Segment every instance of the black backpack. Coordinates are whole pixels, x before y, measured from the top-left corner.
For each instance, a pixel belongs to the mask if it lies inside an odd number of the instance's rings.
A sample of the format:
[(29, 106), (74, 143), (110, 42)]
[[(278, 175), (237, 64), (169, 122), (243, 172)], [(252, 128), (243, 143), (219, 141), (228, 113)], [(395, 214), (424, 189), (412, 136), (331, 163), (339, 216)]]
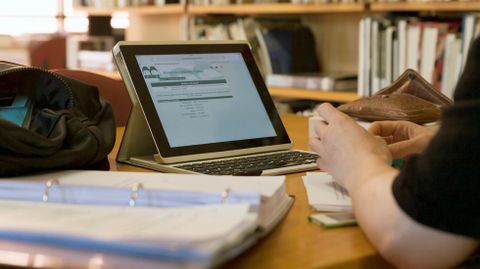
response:
[(107, 156), (113, 147), (115, 140), (116, 127), (110, 104), (100, 97), (97, 88), (44, 69), (19, 65), (12, 63), (0, 61), (0, 109), (8, 109), (16, 96), (26, 97), (30, 103), (23, 127), (0, 117), (0, 176), (13, 176), (45, 170), (58, 169), (109, 169)]

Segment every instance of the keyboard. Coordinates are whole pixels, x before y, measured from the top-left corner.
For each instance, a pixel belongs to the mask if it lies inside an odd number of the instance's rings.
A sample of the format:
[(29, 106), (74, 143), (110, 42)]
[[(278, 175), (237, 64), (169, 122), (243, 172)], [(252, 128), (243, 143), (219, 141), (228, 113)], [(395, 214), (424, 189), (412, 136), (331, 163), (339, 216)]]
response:
[[(266, 170), (286, 168), (292, 168), (294, 169), (287, 169), (291, 172), (305, 170), (311, 170), (316, 168), (316, 162), (318, 155), (310, 152), (294, 151), (257, 155), (252, 155), (226, 159), (204, 161), (179, 165), (174, 165), (174, 167), (202, 174), (217, 175), (252, 175), (250, 176), (260, 175)], [(294, 167), (298, 165), (298, 170)]]

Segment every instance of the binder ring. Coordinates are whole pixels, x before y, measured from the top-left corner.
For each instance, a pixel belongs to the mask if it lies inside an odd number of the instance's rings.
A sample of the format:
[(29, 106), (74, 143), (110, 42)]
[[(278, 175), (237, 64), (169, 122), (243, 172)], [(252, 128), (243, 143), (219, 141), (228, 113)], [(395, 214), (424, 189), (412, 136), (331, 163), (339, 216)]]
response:
[(227, 188), (222, 192), (221, 197), (222, 198), (221, 201), (222, 204), (226, 203), (229, 197), (231, 190), (230, 188)]
[(58, 185), (59, 183), (60, 182), (56, 179), (50, 179), (45, 183), (45, 187), (42, 199), (44, 203), (45, 202), (48, 202), (49, 196), (49, 192), (52, 187), (56, 184)]
[(136, 205), (136, 201), (138, 196), (138, 192), (142, 189), (143, 189), (143, 184), (141, 183), (135, 183), (132, 188), (131, 193), (130, 199), (129, 203), (130, 207), (134, 207)]

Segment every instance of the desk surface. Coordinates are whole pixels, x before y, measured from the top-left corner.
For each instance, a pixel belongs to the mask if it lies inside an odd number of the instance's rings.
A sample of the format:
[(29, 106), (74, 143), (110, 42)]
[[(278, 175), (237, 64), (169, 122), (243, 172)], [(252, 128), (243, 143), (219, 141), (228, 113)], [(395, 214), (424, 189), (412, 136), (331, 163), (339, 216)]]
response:
[[(301, 177), (304, 173), (296, 173), (287, 176), (287, 192), (297, 198), (294, 205), (284, 220), (274, 229), (272, 233), (237, 258), (229, 262), (222, 267), (231, 269), (236, 268), (391, 268), (376, 252), (358, 227), (348, 227), (333, 229), (325, 229), (308, 221), (307, 216), (313, 212), (308, 203), (306, 194)], [(282, 119), (289, 135), (294, 142), (295, 149), (308, 149), (308, 123), (306, 118), (293, 115), (283, 115)], [(147, 171), (147, 170), (115, 162), (115, 157), (124, 128), (117, 128), (117, 143), (109, 158), (112, 170), (133, 171)]]

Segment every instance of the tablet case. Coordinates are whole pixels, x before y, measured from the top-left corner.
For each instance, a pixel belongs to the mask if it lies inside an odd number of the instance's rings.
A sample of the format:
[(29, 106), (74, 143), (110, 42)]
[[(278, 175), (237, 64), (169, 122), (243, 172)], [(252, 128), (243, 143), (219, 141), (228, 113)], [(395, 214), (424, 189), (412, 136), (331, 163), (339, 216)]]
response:
[[(126, 66), (125, 60), (120, 49), (120, 45), (128, 45), (132, 44), (139, 45), (184, 44), (242, 44), (246, 42), (242, 41), (218, 41), (214, 42), (210, 41), (180, 42), (136, 42), (120, 41), (113, 49), (114, 58), (123, 80), (124, 81), (130, 98), (132, 102), (132, 107), (130, 115), (126, 125), (124, 133), (119, 149), (116, 160), (119, 162), (137, 165), (134, 161), (132, 164), (132, 158), (139, 157), (147, 157), (151, 166), (143, 161), (141, 166), (148, 166), (148, 168), (158, 170), (157, 163), (167, 164), (224, 157), (230, 157), (256, 153), (290, 149), (292, 144), (285, 144), (257, 147), (259, 148), (248, 148), (197, 154), (185, 156), (164, 157), (160, 155), (160, 151), (154, 139), (151, 128), (149, 126), (146, 117), (134, 88), (132, 78)], [(155, 160), (150, 161), (153, 156)]]
[(440, 117), (442, 107), (451, 105), (453, 101), (436, 89), (415, 71), (411, 69), (407, 69), (402, 75), (389, 86), (381, 90), (373, 96), (359, 99), (338, 107), (339, 110), (353, 117), (368, 121), (391, 120), (405, 120), (414, 122), (420, 124), (437, 121)]

